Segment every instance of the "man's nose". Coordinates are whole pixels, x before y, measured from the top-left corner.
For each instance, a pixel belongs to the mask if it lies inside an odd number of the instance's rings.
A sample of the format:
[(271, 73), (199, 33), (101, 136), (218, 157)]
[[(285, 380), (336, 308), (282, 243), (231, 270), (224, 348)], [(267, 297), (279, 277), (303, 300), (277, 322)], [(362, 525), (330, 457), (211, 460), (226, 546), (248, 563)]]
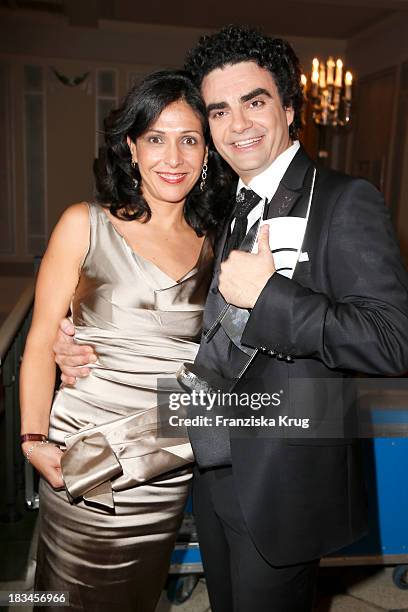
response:
[(252, 127), (253, 123), (251, 119), (245, 113), (244, 109), (240, 108), (232, 111), (231, 118), (231, 130), (237, 133), (241, 133), (248, 129)]

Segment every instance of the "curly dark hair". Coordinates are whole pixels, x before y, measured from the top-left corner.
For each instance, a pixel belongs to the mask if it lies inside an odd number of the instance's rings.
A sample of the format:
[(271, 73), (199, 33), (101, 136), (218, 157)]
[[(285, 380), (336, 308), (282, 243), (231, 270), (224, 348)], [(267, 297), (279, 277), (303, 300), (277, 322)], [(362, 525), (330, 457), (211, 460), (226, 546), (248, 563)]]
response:
[(254, 29), (244, 26), (228, 25), (215, 34), (202, 36), (195, 48), (189, 51), (186, 58), (185, 70), (190, 73), (196, 84), (200, 86), (205, 76), (215, 69), (245, 61), (253, 61), (261, 67), (267, 69), (272, 74), (280, 96), (283, 107), (292, 107), (294, 111), (294, 118), (289, 130), (289, 134), (292, 139), (297, 137), (298, 133), (302, 126), (301, 112), (304, 100), (300, 79), (301, 75), (299, 60), (289, 43), (282, 39), (269, 37)]
[[(198, 88), (185, 71), (172, 71), (164, 70), (150, 74), (128, 92), (120, 107), (111, 111), (104, 122), (105, 145), (100, 149), (99, 156), (95, 161), (94, 168), (96, 191), (96, 202), (108, 206), (111, 213), (118, 218), (129, 221), (139, 219), (146, 223), (151, 217), (151, 209), (143, 196), (141, 176), (137, 166), (132, 168), (131, 154), (127, 141), (128, 135), (133, 142), (148, 130), (152, 124), (169, 104), (181, 100), (185, 101), (200, 119), (206, 143), (210, 142), (210, 137), (205, 107)], [(200, 191), (200, 179), (188, 195), (184, 207), (184, 216), (189, 225), (200, 235), (217, 229), (228, 212), (229, 198), (223, 195), (229, 190), (232, 175), (225, 163), (214, 149), (210, 146), (208, 158), (208, 174), (205, 190)], [(135, 189), (135, 178), (139, 182)]]

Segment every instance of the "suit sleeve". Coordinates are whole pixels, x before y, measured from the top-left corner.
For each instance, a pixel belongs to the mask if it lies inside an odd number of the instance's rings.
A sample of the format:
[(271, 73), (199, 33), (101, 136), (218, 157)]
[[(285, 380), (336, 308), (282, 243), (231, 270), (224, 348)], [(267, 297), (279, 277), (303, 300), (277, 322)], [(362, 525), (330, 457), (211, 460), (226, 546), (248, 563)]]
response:
[(408, 369), (408, 275), (402, 263), (397, 242), (388, 211), (379, 192), (368, 182), (356, 178), (348, 183), (336, 202), (329, 227), (325, 266), (328, 277), (329, 295), (306, 288), (297, 282), (275, 273), (266, 284), (252, 310), (242, 337), (242, 343), (253, 347), (271, 350), (297, 358), (317, 358), (330, 368), (350, 369), (370, 374), (398, 374)]

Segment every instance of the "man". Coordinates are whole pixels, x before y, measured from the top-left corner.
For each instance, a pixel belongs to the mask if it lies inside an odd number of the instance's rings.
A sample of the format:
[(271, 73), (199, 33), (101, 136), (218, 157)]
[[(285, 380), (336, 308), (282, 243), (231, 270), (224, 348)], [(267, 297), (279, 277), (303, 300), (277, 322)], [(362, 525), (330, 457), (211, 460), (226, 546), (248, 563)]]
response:
[[(396, 374), (408, 368), (408, 284), (387, 211), (379, 194), (368, 182), (316, 168), (296, 140), (302, 100), (298, 59), (287, 43), (244, 28), (230, 26), (202, 40), (189, 54), (186, 66), (200, 86), (207, 107), (214, 146), (239, 176), (235, 214), (228, 221), (218, 247), (215, 272), (204, 313), (204, 333), (196, 363), (198, 374), (209, 372), (237, 382), (236, 389), (274, 393), (282, 386), (288, 390), (290, 381), (332, 378), (341, 380), (346, 370), (375, 374)], [(365, 507), (355, 445), (346, 437), (273, 439), (249, 434), (244, 437), (226, 429), (207, 431), (189, 429), (198, 465), (194, 479), (193, 502), (211, 604), (213, 612), (293, 612), (310, 610), (319, 558), (352, 542), (365, 532)], [(297, 261), (276, 273), (276, 259), (269, 248), (267, 227), (259, 229), (258, 252), (251, 252), (261, 219), (287, 218), (304, 218), (306, 230), (297, 247)], [(314, 410), (331, 411), (316, 392)], [(64, 351), (61, 340), (57, 348), (59, 364), (64, 365)]]

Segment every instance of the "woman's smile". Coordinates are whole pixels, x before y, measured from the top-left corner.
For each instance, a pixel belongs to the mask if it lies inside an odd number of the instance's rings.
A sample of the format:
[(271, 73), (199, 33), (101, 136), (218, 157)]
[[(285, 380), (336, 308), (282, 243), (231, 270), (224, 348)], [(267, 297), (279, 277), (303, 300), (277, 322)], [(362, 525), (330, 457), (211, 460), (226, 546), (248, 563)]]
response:
[(187, 174), (188, 173), (175, 173), (161, 172), (157, 172), (158, 176), (164, 181), (169, 184), (178, 184), (182, 182), (186, 178)]

